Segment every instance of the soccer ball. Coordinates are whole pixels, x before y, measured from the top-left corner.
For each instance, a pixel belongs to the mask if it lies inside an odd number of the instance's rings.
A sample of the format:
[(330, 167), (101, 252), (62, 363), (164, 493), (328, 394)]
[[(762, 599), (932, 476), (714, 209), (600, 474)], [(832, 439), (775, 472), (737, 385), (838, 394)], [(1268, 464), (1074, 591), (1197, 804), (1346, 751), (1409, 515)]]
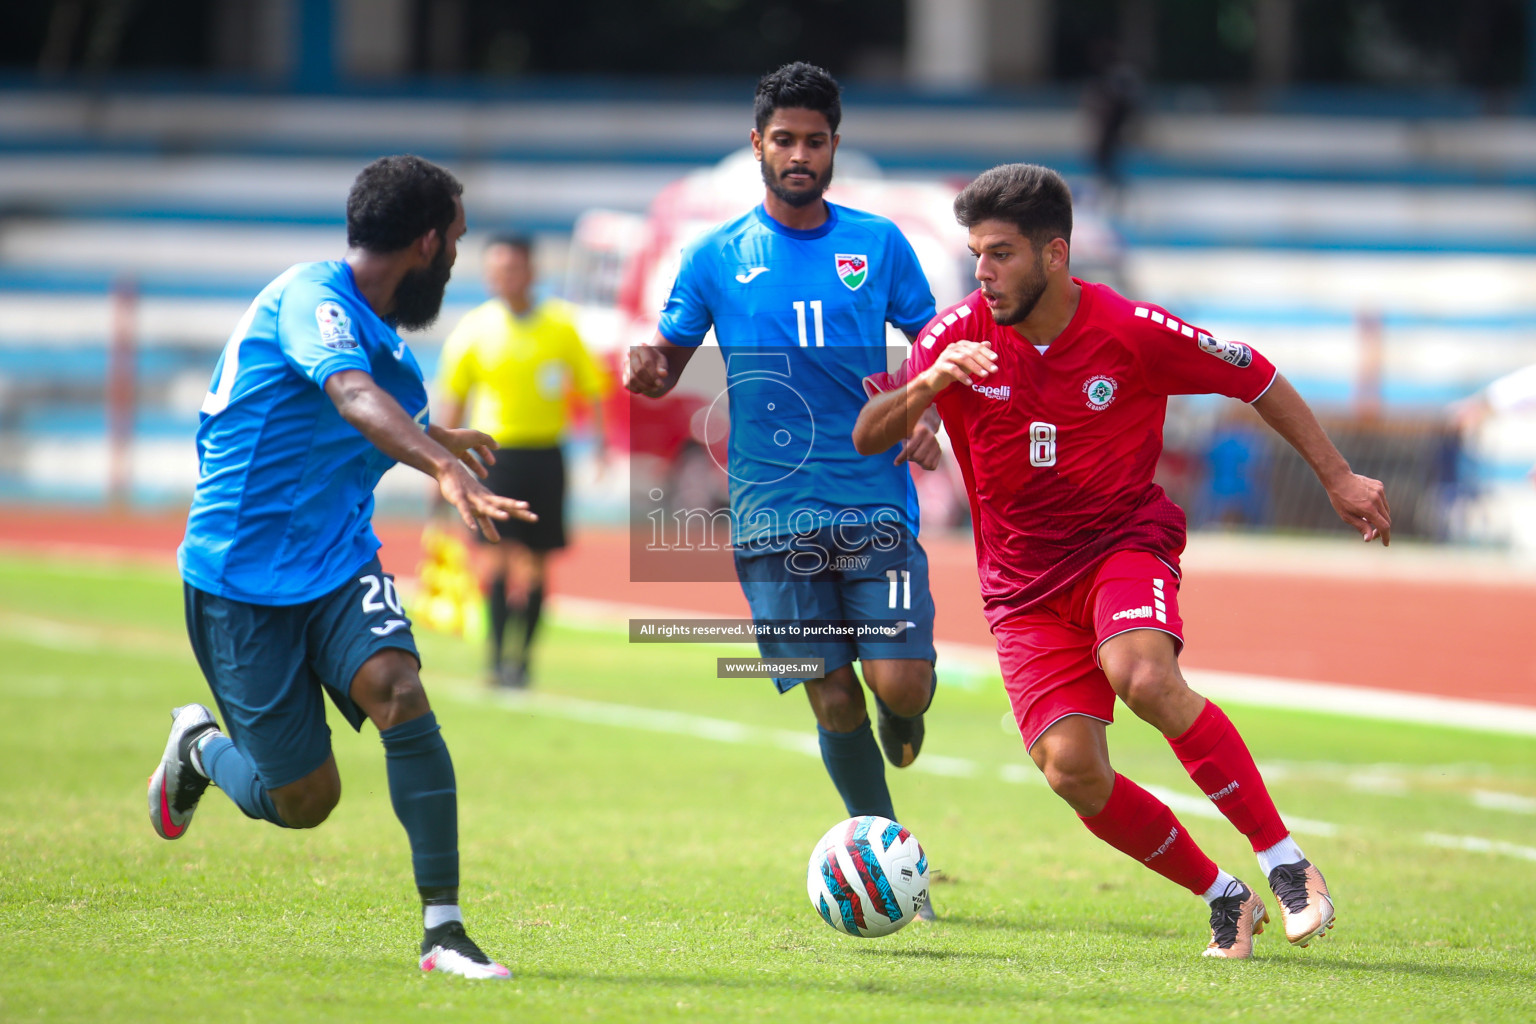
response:
[(828, 925), (840, 932), (859, 937), (877, 937), (894, 933), (912, 920), (928, 898), (928, 862), (922, 847), (909, 831), (897, 823), (880, 816), (867, 815), (848, 819), (832, 827), (817, 843), (811, 855), (807, 875), (807, 890), (811, 903)]

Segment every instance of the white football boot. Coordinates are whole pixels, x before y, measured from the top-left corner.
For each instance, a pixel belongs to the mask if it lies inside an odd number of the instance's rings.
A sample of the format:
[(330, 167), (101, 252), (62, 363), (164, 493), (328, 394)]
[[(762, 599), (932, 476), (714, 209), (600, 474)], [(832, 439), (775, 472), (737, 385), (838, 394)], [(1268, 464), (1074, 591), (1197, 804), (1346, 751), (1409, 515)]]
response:
[(161, 761), (149, 779), (148, 802), (151, 823), (161, 837), (172, 841), (185, 834), (200, 799), (211, 782), (193, 767), (191, 756), (193, 743), (209, 730), (218, 730), (211, 711), (203, 705), (194, 703), (173, 709), (173, 723)]
[(489, 959), (466, 934), (461, 921), (450, 921), (425, 931), (421, 946), (420, 969), (425, 972), (439, 971), (472, 979), (507, 979), (511, 977), (510, 969)]

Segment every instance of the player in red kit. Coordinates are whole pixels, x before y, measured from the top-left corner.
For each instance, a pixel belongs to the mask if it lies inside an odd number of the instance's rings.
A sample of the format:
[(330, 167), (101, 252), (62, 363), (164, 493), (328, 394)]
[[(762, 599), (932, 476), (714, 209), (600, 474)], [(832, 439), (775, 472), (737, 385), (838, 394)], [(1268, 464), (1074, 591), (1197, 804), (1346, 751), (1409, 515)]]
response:
[(1335, 911), (1322, 875), (1291, 838), (1242, 739), (1220, 708), (1188, 688), (1177, 663), (1184, 637), (1178, 608), (1179, 560), (1186, 538), (1184, 513), (1153, 482), (1169, 394), (1219, 393), (1246, 402), (1309, 462), (1338, 513), (1367, 540), (1390, 540), (1389, 511), (1381, 482), (1354, 474), (1295, 390), (1260, 353), (1241, 343), (1222, 341), (1153, 305), (1129, 301), (1109, 288), (1070, 277), (1071, 195), (1061, 176), (1044, 167), (1013, 163), (985, 172), (955, 199), (956, 218), (968, 228), (980, 289), (930, 322), (900, 370), (867, 381), (872, 397), (857, 421), (852, 440), (860, 452), (882, 451), (906, 436), (916, 418), (934, 404), (942, 417), (970, 493), (982, 594), (1014, 713), (1027, 748), (1053, 789), (1100, 839), (1204, 898), (1210, 906), (1209, 957), (1246, 958), (1269, 916), (1261, 897), (1206, 856), (1166, 805), (1112, 768), (1106, 742), (1116, 697), (1162, 732), (1196, 784), (1250, 841), (1275, 895), (1289, 941), (1303, 946), (1332, 927)]

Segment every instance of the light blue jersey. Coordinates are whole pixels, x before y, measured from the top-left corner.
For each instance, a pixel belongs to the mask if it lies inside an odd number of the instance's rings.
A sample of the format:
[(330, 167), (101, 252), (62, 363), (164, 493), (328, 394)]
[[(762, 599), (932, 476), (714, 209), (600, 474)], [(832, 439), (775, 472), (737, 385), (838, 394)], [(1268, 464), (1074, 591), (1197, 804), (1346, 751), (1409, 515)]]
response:
[(886, 323), (916, 334), (936, 313), (931, 291), (912, 247), (891, 221), (872, 214), (827, 203), (828, 221), (812, 231), (793, 230), (773, 220), (762, 206), (707, 233), (685, 249), (679, 273), (659, 321), (660, 334), (675, 345), (698, 346), (712, 326), (726, 361), (730, 418), (729, 467), (735, 543), (757, 546), (776, 538), (842, 523), (889, 521), (918, 533), (916, 493), (907, 466), (892, 464), (899, 448), (867, 458), (854, 450), (850, 434), (865, 399), (863, 377), (886, 370)]
[(178, 560), (184, 582), (214, 595), (262, 605), (289, 605), (309, 601), (336, 589), (373, 558), (380, 544), (371, 527), (374, 487), (393, 462), (342, 418), (322, 387), (334, 372), (355, 369), (365, 371), (425, 428), (429, 405), (420, 365), (393, 328), (376, 315), (358, 291), (349, 265), (335, 261), (295, 265), (258, 294), (236, 327), (215, 368), (212, 389), (204, 399), (197, 436), (200, 474)]

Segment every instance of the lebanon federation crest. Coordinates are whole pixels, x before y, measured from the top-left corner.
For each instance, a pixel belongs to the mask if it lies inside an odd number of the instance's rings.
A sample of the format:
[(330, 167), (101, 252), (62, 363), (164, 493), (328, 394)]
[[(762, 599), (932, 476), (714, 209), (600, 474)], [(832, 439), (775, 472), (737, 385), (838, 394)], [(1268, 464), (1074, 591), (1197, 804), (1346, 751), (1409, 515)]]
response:
[(1088, 379), (1082, 386), (1082, 390), (1086, 397), (1088, 407), (1097, 410), (1104, 409), (1113, 402), (1118, 389), (1118, 385), (1114, 378), (1106, 375), (1097, 375)]
[(856, 291), (864, 284), (868, 276), (868, 261), (867, 256), (860, 254), (845, 254), (837, 253), (835, 257), (836, 270), (841, 282), (851, 290)]

